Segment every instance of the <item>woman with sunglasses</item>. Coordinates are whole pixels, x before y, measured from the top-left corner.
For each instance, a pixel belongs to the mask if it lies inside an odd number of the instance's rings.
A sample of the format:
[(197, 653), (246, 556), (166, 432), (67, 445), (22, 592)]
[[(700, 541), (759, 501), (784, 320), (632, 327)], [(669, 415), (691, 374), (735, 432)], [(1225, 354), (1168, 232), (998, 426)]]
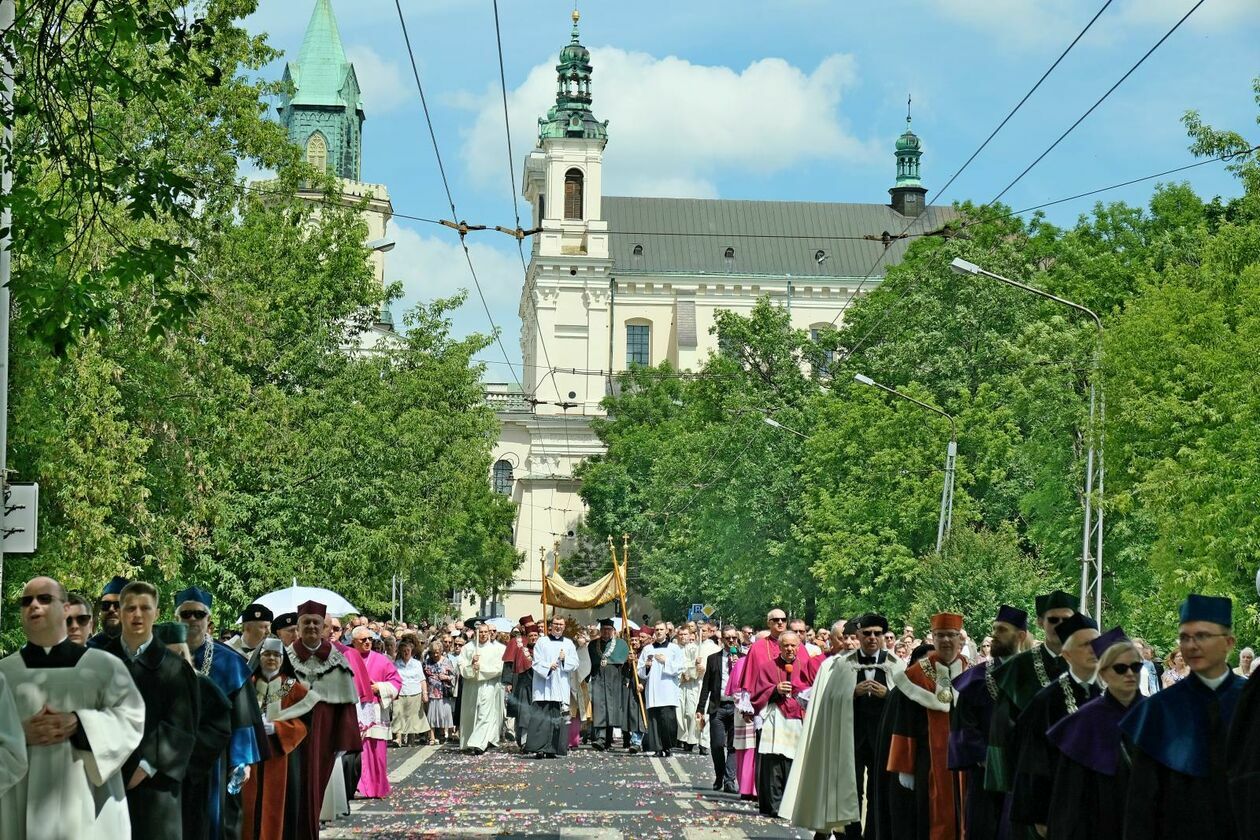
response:
[(1049, 741), (1057, 747), (1060, 754), (1049, 806), (1048, 837), (1058, 840), (1106, 840), (1123, 837), (1124, 802), (1129, 778), (1127, 761), (1122, 754), (1120, 720), (1133, 705), (1144, 700), (1138, 688), (1143, 659), (1138, 649), (1117, 626), (1090, 643), (1098, 657), (1096, 681), (1105, 686), (1104, 693), (1052, 727), (1047, 734)]

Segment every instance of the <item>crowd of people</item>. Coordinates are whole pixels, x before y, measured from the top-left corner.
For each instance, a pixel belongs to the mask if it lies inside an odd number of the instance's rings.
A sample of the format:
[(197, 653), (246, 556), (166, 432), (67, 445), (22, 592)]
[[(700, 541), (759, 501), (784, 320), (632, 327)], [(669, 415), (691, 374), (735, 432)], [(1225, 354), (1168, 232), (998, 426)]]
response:
[(1036, 598), (1033, 615), (1016, 606), (1001, 606), (978, 643), (966, 633), (962, 615), (939, 612), (922, 638), (872, 612), (818, 629), (780, 609), (769, 610), (764, 630), (707, 622), (659, 622), (633, 631), (610, 617), (586, 625), (553, 611), (544, 624), (527, 615), (510, 627), (502, 619), (409, 623), (333, 614), (314, 600), (280, 616), (256, 602), (240, 613), (239, 628), (212, 628), (213, 594), (193, 585), (170, 598), (174, 620), (161, 621), (163, 597), (155, 584), (115, 577), (95, 600), (67, 592), (57, 580), (39, 576), (25, 585), (19, 602), (26, 645), (0, 661), (0, 836), (7, 838), (318, 838), (321, 826), (349, 814), (349, 799), (389, 796), (388, 747), (448, 744), (471, 756), (502, 748), (536, 760), (558, 759), (576, 748), (669, 757), (677, 750), (710, 756), (714, 790), (753, 801), (762, 814), (828, 837), (928, 840), (1058, 838), (1258, 837), (1245, 806), (1260, 789), (1260, 690), (1249, 679), (1255, 655), (1245, 647), (1233, 667), (1232, 605), (1228, 599), (1191, 594), (1181, 606), (1177, 648), (1162, 660), (1151, 646), (1116, 627), (1104, 631), (1061, 590)]

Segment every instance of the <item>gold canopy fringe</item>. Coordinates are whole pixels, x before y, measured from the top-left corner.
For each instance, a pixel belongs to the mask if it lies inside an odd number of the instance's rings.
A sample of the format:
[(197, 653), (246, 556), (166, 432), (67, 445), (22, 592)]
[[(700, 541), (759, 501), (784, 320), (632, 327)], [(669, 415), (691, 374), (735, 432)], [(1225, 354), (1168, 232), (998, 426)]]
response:
[(596, 607), (619, 599), (620, 593), (626, 584), (623, 576), (619, 581), (618, 576), (621, 572), (619, 568), (588, 585), (578, 585), (567, 582), (557, 572), (553, 572), (545, 577), (543, 583), (543, 598), (546, 605), (554, 608), (573, 609), (584, 609)]

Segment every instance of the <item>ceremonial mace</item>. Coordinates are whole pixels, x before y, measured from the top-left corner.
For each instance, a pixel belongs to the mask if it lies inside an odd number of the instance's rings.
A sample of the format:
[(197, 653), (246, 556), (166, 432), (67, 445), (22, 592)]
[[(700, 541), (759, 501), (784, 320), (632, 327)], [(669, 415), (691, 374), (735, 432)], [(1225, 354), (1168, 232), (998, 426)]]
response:
[[(612, 536), (608, 535), (608, 542), (612, 559), (614, 577), (621, 606), (623, 625), (628, 654), (630, 650), (629, 637), (630, 626), (626, 594), (626, 577), (628, 566), (628, 548), (629, 538), (628, 533), (623, 533), (623, 548), (622, 563), (619, 569), (615, 547)], [(631, 669), (637, 695), (642, 698), (642, 690), (637, 671), (637, 659)], [(645, 733), (648, 727), (645, 710), (641, 701), (639, 707)]]

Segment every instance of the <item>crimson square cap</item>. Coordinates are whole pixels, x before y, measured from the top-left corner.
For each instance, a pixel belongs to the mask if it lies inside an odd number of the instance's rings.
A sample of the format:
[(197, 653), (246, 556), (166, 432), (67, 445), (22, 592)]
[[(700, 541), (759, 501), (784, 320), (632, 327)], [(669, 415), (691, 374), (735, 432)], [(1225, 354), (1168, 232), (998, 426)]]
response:
[(322, 618), (326, 617), (327, 609), (325, 604), (313, 600), (309, 600), (298, 606), (297, 613), (299, 617), (305, 615), (317, 615)]

